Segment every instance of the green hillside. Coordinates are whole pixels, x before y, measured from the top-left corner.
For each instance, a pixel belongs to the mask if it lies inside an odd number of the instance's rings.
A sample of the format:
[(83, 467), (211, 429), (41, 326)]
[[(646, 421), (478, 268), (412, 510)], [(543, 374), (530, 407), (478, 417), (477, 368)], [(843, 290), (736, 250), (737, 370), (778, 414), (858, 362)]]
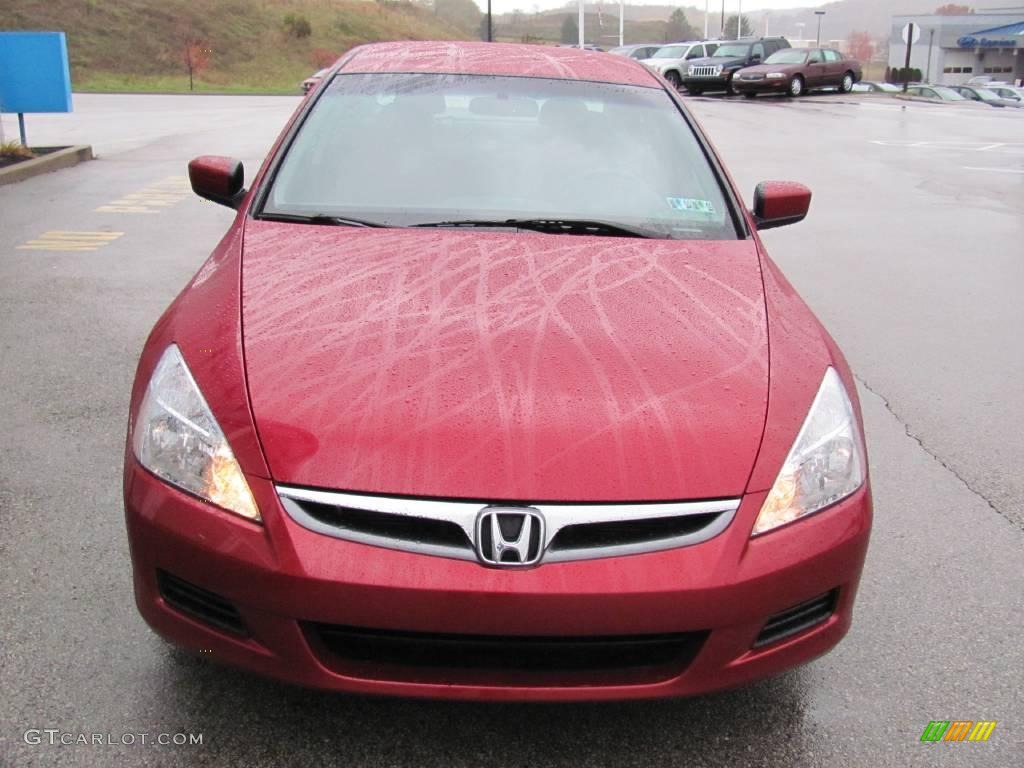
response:
[(468, 22), (460, 28), (441, 21), (429, 6), (407, 2), (344, 0), (16, 0), (0, 12), (0, 30), (64, 30), (67, 34), (74, 90), (81, 91), (187, 91), (190, 86), (185, 52), (191, 47), (209, 60), (206, 67), (194, 74), (196, 91), (298, 92), (298, 83), (315, 69), (325, 66), (351, 47), (367, 41), (406, 39), (454, 39), (475, 37), (476, 30)]

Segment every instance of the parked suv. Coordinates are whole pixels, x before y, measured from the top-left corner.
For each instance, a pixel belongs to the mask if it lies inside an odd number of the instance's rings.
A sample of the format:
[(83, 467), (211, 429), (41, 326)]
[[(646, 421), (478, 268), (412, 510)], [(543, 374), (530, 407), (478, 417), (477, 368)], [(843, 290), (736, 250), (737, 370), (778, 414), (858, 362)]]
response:
[(669, 44), (661, 47), (649, 58), (643, 59), (642, 63), (662, 75), (676, 88), (680, 87), (682, 80), (682, 74), (690, 61), (701, 59), (714, 55), (720, 43), (708, 41), (689, 41)]
[(724, 91), (730, 94), (734, 94), (732, 83), (733, 74), (742, 68), (759, 64), (776, 51), (792, 47), (784, 37), (765, 37), (722, 42), (714, 53), (708, 57), (691, 60), (682, 75), (682, 82), (688, 92), (693, 95), (699, 95), (706, 91)]

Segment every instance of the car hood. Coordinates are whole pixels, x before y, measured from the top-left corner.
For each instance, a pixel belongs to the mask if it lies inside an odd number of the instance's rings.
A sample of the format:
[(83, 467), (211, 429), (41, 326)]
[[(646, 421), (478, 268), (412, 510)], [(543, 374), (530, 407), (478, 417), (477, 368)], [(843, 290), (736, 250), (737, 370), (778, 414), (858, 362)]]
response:
[(242, 330), (247, 379), (255, 423), (274, 481), (360, 492), (518, 501), (629, 501), (729, 497), (743, 493), (762, 437), (768, 385), (768, 345), (760, 265), (754, 241), (689, 242), (482, 231), (338, 228), (250, 220), (246, 226), (242, 264)]
[(740, 70), (738, 74), (745, 75), (754, 75), (758, 74), (763, 75), (773, 72), (792, 73), (800, 70), (803, 65), (795, 64), (780, 64), (776, 65), (768, 64), (761, 64), (747, 67)]
[(660, 69), (670, 66), (678, 66), (682, 62), (682, 58), (649, 58), (641, 60), (641, 63), (653, 68)]
[(743, 57), (705, 57), (694, 59), (688, 61), (690, 67), (696, 66), (719, 65), (724, 68), (742, 64), (747, 60)]

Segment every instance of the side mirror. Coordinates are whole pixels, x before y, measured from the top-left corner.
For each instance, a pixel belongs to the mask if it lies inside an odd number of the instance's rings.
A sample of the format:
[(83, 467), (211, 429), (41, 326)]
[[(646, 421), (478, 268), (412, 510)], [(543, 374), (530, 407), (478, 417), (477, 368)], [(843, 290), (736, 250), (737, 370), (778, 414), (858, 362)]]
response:
[(751, 61), (756, 62), (760, 62), (762, 58), (760, 54), (754, 53), (751, 57)]
[(755, 190), (753, 214), (758, 231), (797, 223), (807, 216), (811, 199), (811, 190), (800, 183), (784, 181), (766, 181), (758, 184)]
[(198, 196), (231, 208), (237, 209), (245, 195), (243, 163), (233, 158), (218, 156), (199, 156), (188, 163), (189, 178), (193, 190)]

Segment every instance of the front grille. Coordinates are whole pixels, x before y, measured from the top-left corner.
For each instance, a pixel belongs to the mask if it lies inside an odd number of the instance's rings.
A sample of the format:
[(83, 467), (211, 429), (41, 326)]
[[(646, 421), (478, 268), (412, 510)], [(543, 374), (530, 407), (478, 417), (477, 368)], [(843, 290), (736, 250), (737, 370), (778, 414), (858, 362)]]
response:
[(833, 590), (828, 593), (771, 616), (753, 644), (755, 648), (777, 642), (826, 621), (833, 613), (836, 605), (838, 590)]
[(222, 596), (199, 587), (159, 569), (156, 574), (159, 594), (168, 605), (181, 613), (222, 630), (238, 635), (247, 636), (248, 632), (235, 606)]
[(715, 77), (720, 73), (717, 71), (715, 66), (691, 66), (688, 71), (688, 75), (695, 77)]
[(741, 75), (740, 79), (744, 81), (757, 81), (765, 79), (765, 76), (761, 74), (745, 74)]
[(304, 628), (314, 647), (350, 672), (401, 679), (424, 672), (435, 679), (439, 676), (452, 680), (495, 673), (506, 676), (527, 675), (532, 682), (541, 681), (543, 675), (576, 675), (582, 685), (588, 673), (622, 672), (635, 675), (658, 670), (656, 677), (665, 678), (679, 673), (696, 656), (709, 633), (703, 632), (645, 635), (577, 637), (537, 636), (505, 636), (425, 633), (361, 628), (323, 624), (309, 624)]
[(607, 548), (636, 545), (692, 535), (711, 525), (720, 513), (709, 513), (684, 516), (571, 525), (562, 528), (552, 541), (549, 551), (582, 550), (593, 548)]
[[(480, 526), (482, 541), (476, 542), (478, 516), (494, 507), (488, 503), (364, 495), (278, 486), (279, 498), (290, 517), (302, 526), (328, 536), (391, 549), (500, 565), (491, 555), (488, 526)], [(532, 543), (531, 552), (540, 553), (539, 563), (581, 560), (655, 552), (695, 544), (716, 536), (729, 525), (739, 505), (739, 499), (688, 502), (596, 504), (534, 504), (527, 506), (502, 506), (503, 514), (513, 517), (526, 509), (544, 521), (545, 541)]]
[(457, 524), (447, 521), (355, 509), (305, 501), (301, 506), (305, 512), (318, 521), (342, 531), (358, 532), (390, 539), (469, 549), (470, 543), (465, 533)]

